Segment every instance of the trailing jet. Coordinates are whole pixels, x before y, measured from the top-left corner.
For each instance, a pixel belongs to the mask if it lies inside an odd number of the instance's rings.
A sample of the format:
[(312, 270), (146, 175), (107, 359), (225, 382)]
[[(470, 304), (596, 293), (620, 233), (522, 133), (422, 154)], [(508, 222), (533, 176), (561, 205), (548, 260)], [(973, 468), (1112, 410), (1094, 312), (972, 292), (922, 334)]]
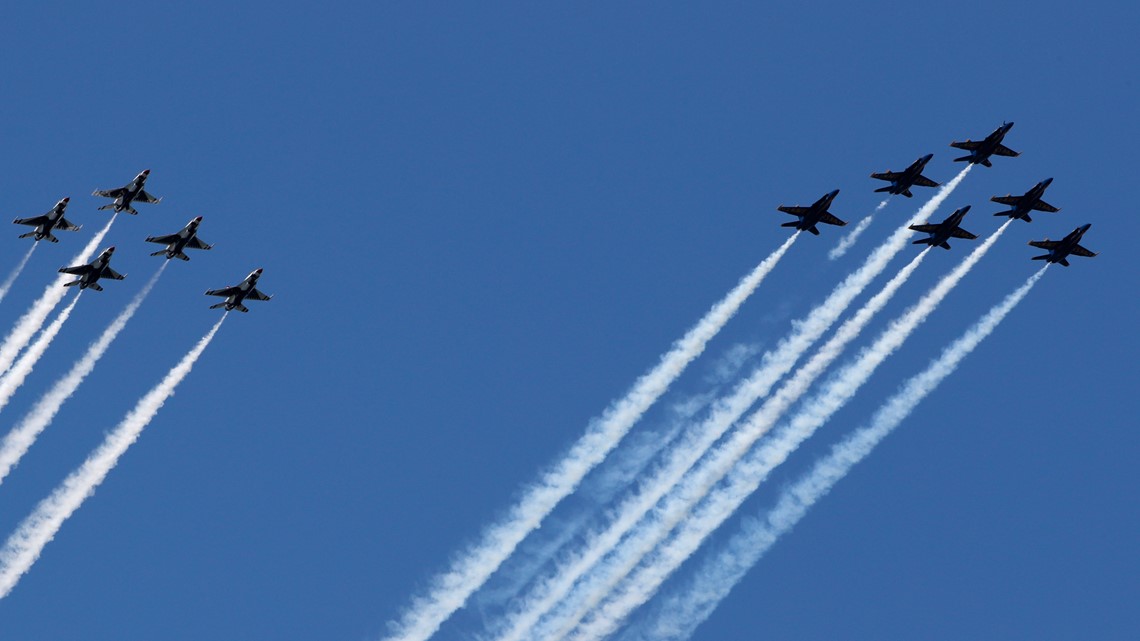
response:
[(1092, 224), (1086, 224), (1079, 227), (1059, 241), (1051, 241), (1047, 238), (1042, 241), (1030, 241), (1028, 245), (1048, 250), (1048, 254), (1033, 257), (1032, 260), (1044, 260), (1050, 263), (1059, 263), (1064, 266), (1068, 267), (1069, 263), (1066, 259), (1070, 254), (1085, 257), (1093, 257), (1097, 255), (1079, 244), (1085, 232), (1090, 228)]
[(914, 186), (931, 187), (936, 187), (940, 184), (920, 174), (925, 166), (932, 158), (932, 153), (918, 159), (903, 171), (899, 172), (888, 171), (881, 173), (873, 173), (869, 176), (874, 179), (887, 181), (891, 182), (889, 186), (873, 190), (877, 193), (882, 192), (888, 192), (895, 195), (902, 195), (909, 198), (913, 195), (909, 189)]
[(252, 272), (238, 285), (224, 288), (205, 291), (205, 295), (227, 297), (225, 301), (211, 306), (210, 310), (225, 306), (226, 311), (231, 311), (235, 308), (242, 312), (246, 312), (250, 310), (242, 304), (247, 298), (251, 300), (269, 301), (272, 297), (263, 293), (255, 287), (262, 273), (263, 269), (259, 268)]
[(176, 257), (187, 262), (190, 258), (183, 252), (185, 248), (208, 250), (213, 247), (197, 238), (197, 229), (202, 220), (201, 216), (192, 219), (180, 232), (168, 235), (147, 237), (144, 241), (167, 245), (166, 249), (151, 253), (151, 257), (165, 254), (168, 260)]
[(970, 151), (969, 155), (954, 159), (954, 161), (966, 161), (972, 164), (981, 164), (987, 167), (993, 167), (989, 159), (991, 155), (1014, 157), (1019, 156), (1019, 152), (1014, 151), (1003, 145), (1002, 141), (1007, 132), (1013, 127), (1013, 122), (1005, 123), (981, 141), (968, 140), (964, 142), (952, 142), (950, 146)]
[(1045, 202), (1041, 199), (1045, 191), (1054, 179), (1052, 177), (1038, 183), (1021, 196), (1008, 195), (1004, 196), (993, 196), (990, 201), (1014, 207), (1009, 210), (995, 213), (994, 216), (1006, 216), (1023, 220), (1027, 222), (1032, 222), (1029, 212), (1034, 210), (1052, 213), (1058, 212), (1060, 209)]
[(157, 204), (161, 199), (155, 197), (144, 190), (144, 184), (151, 170), (147, 169), (138, 174), (130, 183), (123, 187), (107, 190), (94, 190), (93, 195), (101, 197), (114, 198), (114, 202), (98, 208), (102, 210), (113, 208), (116, 213), (126, 211), (133, 215), (137, 215), (137, 211), (130, 206), (135, 202)]
[(839, 191), (838, 189), (825, 195), (810, 206), (779, 206), (777, 210), (799, 217), (798, 221), (781, 224), (782, 227), (793, 227), (800, 230), (805, 230), (819, 236), (819, 230), (815, 227), (819, 222), (839, 226), (844, 226), (848, 224), (828, 212), (829, 207)]
[(102, 252), (92, 263), (69, 267), (61, 267), (58, 272), (81, 276), (77, 280), (64, 284), (65, 287), (79, 285), (81, 289), (91, 288), (101, 292), (104, 288), (97, 283), (102, 278), (118, 280), (123, 280), (126, 276), (118, 273), (109, 267), (109, 261), (115, 250), (113, 246)]
[(14, 224), (28, 225), (37, 227), (34, 231), (20, 235), (19, 238), (34, 237), (35, 241), (46, 239), (54, 243), (60, 242), (51, 232), (55, 230), (78, 231), (81, 227), (71, 223), (64, 218), (64, 213), (70, 198), (65, 197), (61, 200), (49, 211), (43, 215), (29, 218), (15, 219)]
[(959, 227), (961, 222), (971, 206), (966, 206), (955, 211), (940, 224), (921, 224), (911, 225), (909, 229), (930, 234), (928, 238), (917, 240), (911, 244), (928, 244), (932, 246), (939, 246), (947, 250), (951, 248), (947, 241), (949, 238), (976, 239), (976, 235)]

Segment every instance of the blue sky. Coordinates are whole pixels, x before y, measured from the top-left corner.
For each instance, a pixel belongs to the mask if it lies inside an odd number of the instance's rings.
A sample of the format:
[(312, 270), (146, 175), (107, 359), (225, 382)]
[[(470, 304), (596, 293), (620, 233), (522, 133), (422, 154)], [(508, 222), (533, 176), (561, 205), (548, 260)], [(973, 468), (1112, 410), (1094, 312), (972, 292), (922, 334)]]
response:
[[(984, 236), (999, 227), (990, 195), (1021, 192), (1052, 175), (1048, 199), (1063, 211), (1016, 223), (906, 346), (741, 512), (756, 514), (835, 440), (867, 419), (883, 400), (1036, 268), (1024, 243), (1093, 223), (1084, 244), (1102, 255), (1054, 269), (963, 366), (756, 567), (696, 637), (717, 640), (746, 629), (777, 638), (1134, 638), (1139, 521), (1131, 494), (1139, 481), (1134, 411), (1137, 303), (1132, 141), (1138, 137), (1133, 7), (965, 2), (926, 10), (883, 3), (683, 6), (226, 3), (93, 5), (62, 2), (12, 7), (1, 29), (6, 91), (0, 121), (7, 159), (0, 188), (10, 218), (36, 215), (70, 195), (69, 219), (85, 228), (39, 250), (0, 308), (0, 327), (15, 320), (105, 218), (90, 190), (114, 187), (150, 167), (148, 190), (165, 200), (117, 221), (108, 238), (125, 279), (85, 298), (0, 422), (5, 430), (72, 362), (160, 264), (142, 238), (175, 231), (197, 214), (212, 250), (173, 265), (97, 369), (0, 490), (0, 528), (9, 532), (214, 322), (202, 290), (235, 283), (259, 265), (272, 300), (229, 322), (163, 411), (0, 607), (0, 631), (12, 639), (370, 639), (492, 518), (715, 301), (786, 237), (778, 204), (806, 204), (839, 187), (833, 213), (855, 223), (880, 201), (869, 175), (935, 153), (926, 175), (943, 182), (958, 171), (949, 141), (982, 137), (1006, 119), (1017, 122), (1006, 143), (1023, 154), (973, 171), (936, 217), (970, 203), (963, 227)], [(704, 391), (721, 357), (738, 344), (772, 344), (926, 197), (894, 198), (844, 260), (825, 259), (841, 233), (802, 238), (661, 405)], [(884, 314), (893, 318), (962, 258), (968, 242), (930, 256)], [(450, 620), (438, 638), (464, 638), (482, 629), (474, 607)], [(0, 242), (3, 274), (27, 251), (14, 226)]]

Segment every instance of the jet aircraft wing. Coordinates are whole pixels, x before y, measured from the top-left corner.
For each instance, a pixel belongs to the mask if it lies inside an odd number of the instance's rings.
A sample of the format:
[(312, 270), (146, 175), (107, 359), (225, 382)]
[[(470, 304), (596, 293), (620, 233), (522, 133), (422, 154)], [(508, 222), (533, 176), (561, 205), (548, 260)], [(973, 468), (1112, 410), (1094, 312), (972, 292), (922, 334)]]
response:
[(149, 242), (168, 245), (174, 242), (179, 238), (179, 234), (172, 234), (168, 235), (147, 237), (144, 242)]
[(936, 187), (940, 186), (938, 183), (923, 176), (919, 175), (914, 181), (914, 186), (931, 187)]
[(848, 223), (839, 219), (833, 215), (828, 212), (824, 212), (820, 218), (820, 222), (833, 225), (840, 226), (844, 226)]
[(966, 150), (975, 150), (979, 148), (982, 143), (978, 141), (967, 140), (963, 142), (952, 142), (951, 145), (953, 147)]
[(195, 249), (208, 250), (212, 248), (212, 245), (207, 244), (201, 241), (196, 235), (186, 243), (186, 247)]
[(1097, 255), (1097, 254), (1077, 244), (1070, 252), (1071, 254), (1084, 257), (1093, 257)]
[(870, 177), (876, 179), (890, 181), (895, 181), (900, 179), (904, 176), (904, 172), (900, 172), (886, 171), (888, 172), (872, 173)]
[(999, 143), (994, 149), (993, 154), (999, 156), (1014, 157), (1019, 156), (1019, 152), (1017, 152)]
[(236, 286), (227, 287), (218, 289), (207, 290), (204, 295), (227, 297), (238, 294), (241, 290)]
[(920, 232), (925, 233), (934, 233), (939, 229), (940, 225), (936, 224), (926, 223), (928, 224), (921, 224), (911, 225), (909, 229)]
[(124, 275), (117, 272), (108, 266), (105, 266), (101, 274), (100, 273), (100, 278), (104, 278), (116, 280), (122, 280), (126, 277)]
[(960, 228), (960, 227), (954, 229), (951, 233), (951, 237), (966, 239), (975, 239), (978, 237), (976, 235), (967, 231)]
[(1010, 206), (1016, 206), (1020, 201), (1022, 197), (1016, 196), (1009, 195), (1005, 196), (993, 196), (990, 201)]
[(1060, 241), (1042, 240), (1044, 241), (1029, 241), (1028, 245), (1047, 250), (1052, 250), (1060, 245)]
[(1045, 212), (1052, 213), (1057, 213), (1060, 209), (1045, 202), (1040, 200), (1033, 205), (1032, 209)]
[(160, 202), (161, 198), (157, 198), (150, 194), (144, 190), (140, 190), (134, 199), (137, 202), (154, 204)]
[(265, 294), (256, 288), (252, 288), (246, 296), (246, 298), (250, 300), (267, 301), (271, 299), (271, 296)]
[(60, 217), (57, 221), (55, 225), (55, 229), (59, 230), (70, 231), (79, 231), (82, 226), (80, 225), (75, 225), (71, 223), (64, 218)]
[(126, 193), (126, 187), (117, 188), (106, 190), (96, 190), (92, 192), (92, 195), (102, 197), (113, 198), (117, 198)]
[(45, 215), (20, 219), (16, 219), (12, 222), (15, 224), (38, 226), (49, 222), (49, 217)]
[(63, 273), (82, 276), (92, 271), (91, 265), (77, 265), (79, 266), (63, 267), (58, 270), (61, 273)]
[(801, 206), (784, 206), (780, 205), (777, 209), (782, 212), (798, 216), (806, 216), (811, 211), (811, 207)]

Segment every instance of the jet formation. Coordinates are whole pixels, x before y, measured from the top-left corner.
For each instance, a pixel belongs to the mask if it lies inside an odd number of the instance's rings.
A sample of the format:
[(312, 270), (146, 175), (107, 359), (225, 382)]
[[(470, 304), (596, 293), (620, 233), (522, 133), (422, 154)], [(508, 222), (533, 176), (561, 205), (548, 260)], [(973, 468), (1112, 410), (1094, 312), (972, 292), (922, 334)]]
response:
[[(991, 156), (1016, 157), (1021, 155), (1003, 144), (1004, 139), (1013, 126), (1014, 122), (1005, 122), (982, 140), (953, 141), (951, 147), (967, 150), (969, 154), (953, 160), (992, 167)], [(838, 188), (826, 194), (810, 206), (779, 206), (777, 210), (797, 217), (797, 221), (781, 223), (781, 227), (789, 227), (819, 235), (818, 223), (822, 223), (844, 227), (847, 223), (828, 211), (839, 192)], [(877, 188), (873, 192), (912, 197), (911, 187), (939, 187), (939, 183), (922, 174), (934, 154), (925, 154), (900, 172), (890, 171), (870, 174), (871, 178), (888, 182), (888, 186)], [(1022, 195), (994, 196), (989, 200), (1011, 208), (992, 214), (1032, 222), (1030, 211), (1054, 213), (1061, 210), (1043, 200), (1044, 193), (1053, 181), (1052, 177), (1037, 183)], [(912, 244), (923, 244), (950, 249), (949, 238), (973, 240), (978, 236), (961, 228), (962, 219), (971, 208), (967, 205), (956, 210), (942, 222), (910, 225), (909, 229), (928, 234), (926, 238), (915, 240)], [(1031, 241), (1030, 245), (1049, 250), (1048, 254), (1034, 257), (1033, 260), (1044, 260), (1068, 266), (1067, 256), (1071, 255), (1090, 257), (1098, 255), (1079, 245), (1081, 237), (1092, 226), (1087, 224), (1078, 228), (1060, 241)]]
[[(64, 283), (65, 287), (77, 286), (81, 289), (103, 290), (100, 280), (123, 280), (126, 276), (111, 268), (109, 263), (116, 250), (113, 246), (106, 249), (91, 263), (58, 268), (60, 273), (78, 276), (76, 280)], [(135, 203), (157, 204), (162, 200), (147, 192), (144, 187), (151, 171), (147, 169), (136, 175), (134, 179), (123, 187), (91, 192), (96, 196), (114, 199), (97, 209), (102, 210), (113, 209), (116, 213), (124, 211), (135, 216), (139, 213), (131, 206)], [(188, 222), (184, 228), (172, 234), (147, 237), (144, 241), (164, 245), (166, 247), (149, 255), (154, 256), (165, 255), (167, 260), (174, 258), (189, 261), (185, 249), (210, 250), (213, 246), (199, 239), (197, 232), (204, 218), (198, 215)], [(53, 231), (79, 231), (82, 226), (74, 224), (64, 217), (70, 198), (66, 197), (57, 202), (53, 208), (41, 216), (15, 219), (12, 223), (36, 227), (33, 231), (21, 234), (20, 238), (33, 237), (35, 241), (47, 240), (53, 243), (59, 242)], [(243, 312), (249, 312), (242, 302), (246, 300), (268, 300), (272, 297), (255, 288), (263, 270), (259, 267), (237, 286), (207, 291), (207, 295), (226, 295), (227, 300), (210, 308), (225, 307), (226, 311), (237, 309)]]

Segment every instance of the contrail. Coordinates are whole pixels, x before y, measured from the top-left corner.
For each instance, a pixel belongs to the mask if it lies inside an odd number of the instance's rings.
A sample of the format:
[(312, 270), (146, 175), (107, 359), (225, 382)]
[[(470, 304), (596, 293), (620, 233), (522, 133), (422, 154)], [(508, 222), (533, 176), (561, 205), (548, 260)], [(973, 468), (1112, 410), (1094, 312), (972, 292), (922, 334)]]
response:
[(888, 203), (890, 199), (889, 197), (879, 203), (873, 212), (860, 221), (848, 234), (843, 237), (836, 247), (829, 251), (828, 258), (833, 261), (843, 256), (857, 241), (860, 236), (869, 226), (873, 220), (875, 214), (882, 210)]
[[(0, 411), (6, 406), (15, 392), (23, 383), (31, 372), (37, 362), (67, 320), (83, 292), (79, 292), (72, 301), (39, 336), (16, 362), (6, 374), (0, 377)], [(4, 478), (0, 474), (0, 481)]]
[(611, 404), (600, 418), (592, 421), (586, 432), (554, 468), (546, 472), (538, 483), (529, 487), (504, 520), (485, 529), (479, 542), (459, 555), (446, 573), (435, 576), (426, 596), (416, 597), (398, 622), (390, 622), (391, 640), (422, 641), (432, 635), (449, 616), (464, 603), (511, 554), (522, 539), (539, 525), (561, 500), (571, 493), (590, 470), (606, 457), (641, 416), (661, 395), (692, 360), (702, 353), (707, 343), (735, 313), (800, 235), (798, 231), (746, 276), (725, 298), (720, 301), (665, 354), (658, 365), (640, 378), (623, 398)]
[(757, 450), (751, 453), (733, 469), (722, 486), (710, 491), (719, 478), (703, 478), (700, 474), (680, 485), (670, 497), (683, 506), (704, 499), (699, 508), (682, 519), (666, 508), (658, 511), (666, 516), (660, 520), (681, 523), (670, 539), (634, 572), (624, 577), (621, 583), (573, 634), (573, 639), (594, 639), (612, 633), (632, 610), (650, 598), (665, 579), (698, 548), (705, 538), (733, 513), (758, 486), (772, 469), (784, 461), (791, 452), (848, 401), (881, 363), (900, 346), (919, 324), (925, 320), (952, 289), (988, 251), (1009, 225), (1007, 221), (916, 303), (886, 329), (872, 345), (861, 351), (855, 361), (845, 366), (813, 397), (804, 403), (803, 409)]
[(0, 286), (0, 301), (2, 301), (30, 259), (39, 243), (37, 242), (32, 245), (18, 264), (13, 270), (4, 282)]
[[(75, 277), (68, 275), (60, 275), (47, 287), (42, 295), (18, 321), (0, 346), (0, 373), (6, 372), (11, 366), (19, 351), (25, 347), (42, 325), (50, 313), (58, 304), (68, 291), (62, 285)], [(118, 214), (114, 214), (108, 221), (104, 228), (94, 236), (83, 250), (72, 259), (71, 265), (87, 263), (109, 230)]]
[(56, 534), (64, 521), (91, 495), (127, 449), (139, 436), (190, 370), (226, 319), (224, 314), (213, 327), (183, 358), (156, 387), (146, 394), (133, 409), (81, 466), (65, 479), (48, 498), (44, 499), (8, 539), (0, 551), (0, 599), (6, 597), (38, 558), (44, 547)]
[(681, 641), (690, 638), (695, 629), (709, 617), (723, 599), (779, 538), (797, 524), (807, 511), (905, 419), (916, 406), (939, 385), (980, 342), (986, 338), (1027, 294), (1044, 274), (1046, 266), (1033, 275), (947, 348), (926, 370), (907, 381), (898, 392), (880, 407), (867, 425), (834, 446), (830, 454), (816, 463), (812, 470), (795, 484), (783, 491), (775, 506), (761, 519), (749, 518), (722, 552), (710, 557), (685, 586), (662, 601), (648, 620), (640, 622), (621, 636), (623, 640)]
[(37, 403), (11, 432), (0, 443), (0, 484), (4, 480), (46, 427), (50, 424), (64, 403), (75, 392), (134, 314), (164, 271), (168, 262), (164, 261), (162, 265), (134, 298), (110, 324), (64, 377), (58, 380), (55, 384)]
[[(654, 520), (622, 539), (684, 475), (727, 429), (734, 420), (703, 434), (703, 439), (672, 448), (666, 462), (651, 479), (642, 482), (636, 492), (614, 510), (609, 527), (603, 532), (591, 532), (577, 555), (564, 559), (555, 575), (538, 584), (503, 625), (508, 630), (497, 638), (501, 641), (516, 641), (523, 638), (545, 613), (562, 603), (561, 615), (544, 622), (544, 629), (558, 624), (562, 632), (553, 634), (546, 630), (532, 635), (546, 639), (565, 634), (593, 607), (661, 541), (676, 524), (676, 520), (662, 522)], [(926, 250), (919, 253), (852, 317), (843, 323), (819, 351), (753, 415), (748, 424), (734, 432), (729, 444), (717, 449), (725, 454), (713, 465), (717, 478), (722, 477), (747, 450), (842, 352), (844, 348), (886, 304), (920, 264), (927, 254)], [(610, 557), (584, 582), (579, 579), (609, 553)], [(683, 510), (676, 506), (673, 511), (679, 519), (692, 507), (691, 503)], [(574, 598), (565, 598), (574, 587)]]
[[(825, 301), (812, 310), (806, 318), (793, 324), (792, 333), (781, 341), (774, 350), (765, 355), (759, 367), (726, 398), (717, 402), (706, 420), (686, 434), (681, 443), (670, 451), (669, 458), (651, 479), (640, 483), (638, 495), (628, 501), (625, 506), (637, 505), (642, 507), (635, 508), (623, 507), (619, 511), (625, 518), (615, 518), (609, 532), (598, 536), (603, 543), (612, 539), (615, 531), (624, 532), (635, 524), (642, 514), (648, 511), (747, 410), (757, 399), (765, 396), (779, 379), (792, 369), (800, 357), (838, 318), (871, 281), (882, 272), (893, 257), (905, 247), (912, 232), (906, 227), (914, 222), (927, 220), (969, 173), (972, 165), (968, 165), (945, 185), (902, 226), (868, 256), (863, 265), (837, 285)], [(524, 614), (512, 614), (504, 623), (506, 638), (512, 638), (543, 614), (538, 609), (553, 602), (553, 598), (541, 597), (541, 601), (522, 603), (531, 605)], [(551, 579), (550, 595), (563, 594), (564, 580)], [(567, 565), (581, 566), (592, 562), (588, 559), (580, 561), (572, 559)], [(572, 600), (561, 604), (562, 613), (570, 607)], [(582, 609), (569, 619), (576, 620), (586, 612)], [(596, 598), (604, 596), (602, 591)]]

